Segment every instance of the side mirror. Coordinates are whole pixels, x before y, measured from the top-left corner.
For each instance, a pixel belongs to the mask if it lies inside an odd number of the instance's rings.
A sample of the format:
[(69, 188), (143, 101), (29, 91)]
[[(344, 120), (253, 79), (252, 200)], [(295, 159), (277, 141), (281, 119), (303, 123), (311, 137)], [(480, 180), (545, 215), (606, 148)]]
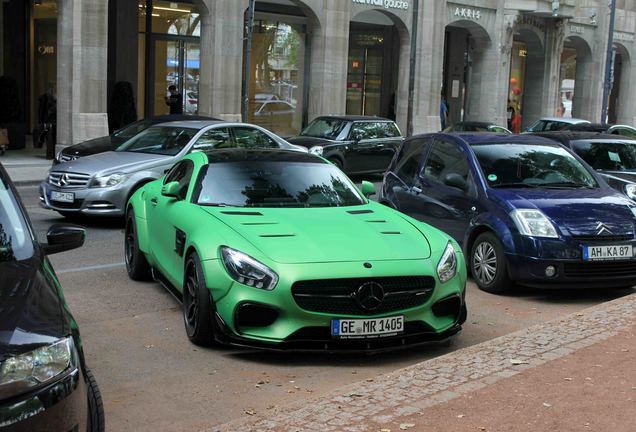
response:
[(84, 243), (85, 237), (85, 229), (81, 226), (69, 224), (56, 224), (51, 226), (47, 232), (47, 244), (43, 244), (42, 247), (45, 254), (49, 255), (67, 251), (81, 247)]
[(162, 195), (167, 197), (178, 198), (179, 188), (180, 187), (179, 183), (175, 181), (176, 182), (170, 182), (162, 186), (161, 193)]
[(361, 187), (361, 191), (364, 196), (368, 198), (371, 196), (376, 194), (375, 186), (371, 182), (367, 181), (362, 181)]
[(456, 173), (448, 173), (444, 178), (444, 183), (445, 185), (459, 189), (465, 192), (468, 191), (468, 184), (463, 177)]

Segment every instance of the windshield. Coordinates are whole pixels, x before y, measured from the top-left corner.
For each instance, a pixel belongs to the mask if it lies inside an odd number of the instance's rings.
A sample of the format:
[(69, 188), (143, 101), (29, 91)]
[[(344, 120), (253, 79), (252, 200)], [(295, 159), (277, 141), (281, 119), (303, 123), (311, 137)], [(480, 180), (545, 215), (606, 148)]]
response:
[(141, 132), (147, 129), (152, 124), (150, 120), (141, 120), (128, 125), (123, 128), (118, 130), (113, 133), (113, 135), (119, 138), (125, 139), (129, 139), (135, 136)]
[(591, 173), (574, 157), (565, 148), (554, 146), (519, 144), (487, 144), (472, 146), (489, 186), (495, 188), (517, 187), (574, 188), (584, 187), (589, 188), (597, 187), (597, 183)]
[(152, 126), (126, 142), (116, 149), (117, 152), (131, 152), (148, 153), (174, 156), (183, 150), (198, 131), (195, 129), (180, 127)]
[(32, 256), (34, 251), (32, 239), (24, 218), (17, 204), (16, 198), (9, 188), (1, 174), (0, 175), (0, 262), (26, 259)]
[(623, 171), (636, 171), (636, 142), (630, 143), (626, 143), (606, 141), (600, 142), (577, 142), (573, 145), (575, 152), (596, 170)]
[(336, 140), (348, 123), (347, 121), (336, 119), (320, 118), (315, 120), (301, 132), (301, 136), (306, 136)]
[(244, 161), (246, 162), (216, 163), (204, 167), (199, 177), (195, 197), (197, 203), (201, 205), (243, 207), (315, 207), (354, 206), (364, 204), (365, 200), (348, 178), (332, 165), (324, 163), (279, 162), (269, 161)]

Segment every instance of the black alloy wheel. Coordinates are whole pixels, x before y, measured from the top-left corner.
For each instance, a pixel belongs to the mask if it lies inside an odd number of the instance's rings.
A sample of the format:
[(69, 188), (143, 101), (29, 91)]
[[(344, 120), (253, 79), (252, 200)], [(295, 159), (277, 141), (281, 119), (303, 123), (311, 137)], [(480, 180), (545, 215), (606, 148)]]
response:
[(102, 396), (94, 376), (90, 369), (86, 368), (87, 393), (88, 405), (87, 432), (105, 432), (105, 417)]
[(186, 332), (191, 342), (197, 345), (207, 346), (215, 342), (213, 318), (214, 308), (212, 302), (210, 293), (205, 283), (204, 277), (200, 261), (196, 253), (192, 253), (188, 258), (185, 269), (185, 273), (183, 291), (183, 313)]
[(479, 235), (473, 244), (470, 257), (470, 266), (473, 278), (480, 289), (490, 293), (501, 294), (511, 289), (513, 283), (509, 277), (506, 260), (502, 244), (496, 236), (491, 232), (486, 232)]
[(150, 267), (143, 252), (139, 248), (136, 223), (134, 210), (131, 206), (128, 211), (126, 217), (125, 239), (124, 246), (126, 268), (130, 278), (134, 280), (148, 280), (150, 277)]

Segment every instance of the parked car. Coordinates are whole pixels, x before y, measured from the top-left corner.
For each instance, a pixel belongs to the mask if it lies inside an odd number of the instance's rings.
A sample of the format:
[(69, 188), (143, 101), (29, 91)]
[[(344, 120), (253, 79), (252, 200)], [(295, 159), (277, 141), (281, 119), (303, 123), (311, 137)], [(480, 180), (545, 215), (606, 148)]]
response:
[(385, 176), (380, 199), (383, 203), (447, 232), (462, 245), (475, 281), (482, 290), (499, 293), (509, 290), (515, 282), (525, 285), (543, 287), (626, 287), (636, 284), (635, 238), (636, 204), (611, 188), (572, 151), (546, 138), (530, 135), (474, 134), (428, 134), (407, 139)]
[(205, 120), (218, 120), (216, 119), (207, 117), (190, 115), (163, 115), (137, 121), (130, 124), (108, 136), (93, 139), (69, 146), (58, 152), (54, 161), (54, 165), (60, 163), (72, 161), (82, 157), (114, 150), (126, 141), (134, 137), (145, 130), (152, 125), (169, 122), (176, 121), (194, 120), (198, 121)]
[(104, 432), (104, 410), (97, 382), (86, 364), (78, 327), (66, 304), (61, 286), (47, 256), (79, 247), (83, 244), (85, 233), (81, 227), (60, 224), (52, 226), (47, 233), (47, 244), (38, 243), (23, 206), (4, 168), (0, 165), (0, 284), (0, 426), (3, 431), (79, 431)]
[(442, 131), (447, 133), (454, 132), (485, 132), (502, 133), (506, 133), (510, 134), (512, 132), (506, 128), (489, 122), (473, 121), (463, 121), (452, 125), (448, 127)]
[(575, 124), (566, 126), (563, 130), (571, 131), (588, 132), (594, 132), (605, 133), (624, 136), (630, 138), (636, 138), (636, 128), (626, 125), (621, 125), (605, 124), (595, 123), (593, 124)]
[(86, 157), (58, 165), (52, 168), (46, 180), (40, 184), (40, 200), (43, 207), (54, 210), (65, 216), (70, 216), (79, 214), (97, 216), (123, 216), (126, 202), (133, 192), (146, 183), (160, 177), (178, 160), (189, 153), (217, 148), (230, 148), (234, 147), (249, 148), (259, 147), (291, 149), (299, 151), (307, 151), (301, 147), (294, 146), (272, 133), (255, 125), (217, 121), (181, 121), (152, 126), (126, 142), (115, 150)]
[(576, 125), (591, 124), (589, 121), (581, 119), (574, 118), (556, 117), (548, 117), (546, 118), (542, 118), (538, 120), (532, 125), (530, 127), (526, 128), (524, 132), (532, 132), (555, 131), (561, 130), (567, 127), (572, 125)]
[(129, 276), (134, 279), (153, 277), (182, 295), (185, 330), (192, 343), (205, 345), (213, 341), (271, 349), (344, 350), (372, 351), (446, 339), (458, 332), (466, 318), (465, 293), (466, 267), (458, 244), (445, 234), (364, 197), (376, 192), (372, 183), (364, 182), (361, 193), (341, 171), (317, 155), (288, 151), (231, 149), (191, 154), (179, 162), (163, 178), (147, 184), (130, 199), (126, 218), (125, 259)]
[(325, 116), (314, 119), (297, 137), (288, 138), (288, 142), (306, 147), (313, 153), (321, 155), (348, 174), (377, 173), (385, 171), (403, 139), (397, 124), (389, 119), (366, 116)]
[(557, 132), (545, 132), (536, 134), (556, 141), (573, 150), (586, 162), (601, 175), (608, 184), (631, 199), (636, 201), (636, 140), (621, 136), (590, 132), (580, 132), (561, 131)]
[(288, 101), (273, 99), (256, 100), (256, 107), (252, 117), (252, 122), (269, 130), (276, 131), (280, 133), (293, 133), (293, 126), (296, 107)]
[(185, 112), (188, 114), (196, 114), (198, 110), (198, 92), (191, 90), (186, 91), (185, 106)]

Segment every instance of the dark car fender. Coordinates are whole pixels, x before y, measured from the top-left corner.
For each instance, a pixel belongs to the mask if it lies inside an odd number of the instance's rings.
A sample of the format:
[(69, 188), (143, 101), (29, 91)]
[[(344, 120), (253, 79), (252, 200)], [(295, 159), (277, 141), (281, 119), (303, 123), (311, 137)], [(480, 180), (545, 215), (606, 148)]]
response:
[(471, 221), (468, 229), (464, 237), (463, 246), (465, 256), (470, 257), (472, 245), (476, 238), (481, 234), (489, 231), (494, 233), (501, 242), (504, 248), (505, 254), (517, 254), (518, 246), (515, 242), (515, 236), (509, 224), (506, 220), (508, 216), (501, 212), (485, 212), (479, 214)]

